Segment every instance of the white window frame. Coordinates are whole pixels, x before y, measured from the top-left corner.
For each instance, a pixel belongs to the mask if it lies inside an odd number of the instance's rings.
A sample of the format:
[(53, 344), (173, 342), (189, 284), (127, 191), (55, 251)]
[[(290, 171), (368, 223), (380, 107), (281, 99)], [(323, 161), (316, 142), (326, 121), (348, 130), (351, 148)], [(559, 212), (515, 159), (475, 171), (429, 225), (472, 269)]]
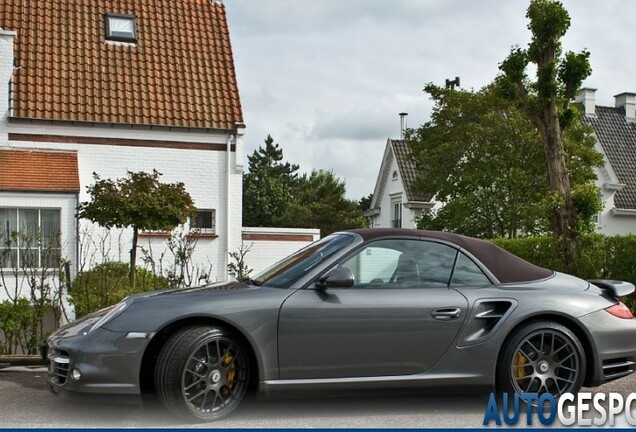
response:
[(392, 228), (402, 228), (402, 220), (403, 216), (402, 203), (401, 196), (399, 197), (391, 197), (391, 207), (390, 211), (391, 221), (390, 223)]
[[(8, 231), (8, 227), (0, 227), (0, 241), (4, 242), (6, 236), (11, 236), (12, 232), (19, 232), (21, 224), (20, 215), (21, 211), (28, 210), (36, 210), (38, 214), (37, 225), (37, 233), (42, 234), (42, 211), (57, 211), (58, 215), (58, 228), (57, 237), (61, 236), (61, 208), (35, 207), (0, 207), (0, 209), (14, 211), (16, 212), (16, 227), (15, 231)], [(30, 249), (37, 250), (37, 267), (25, 266), (22, 262), (20, 251), (26, 249), (21, 243), (19, 236), (16, 244), (9, 247), (10, 251), (15, 251), (16, 261), (16, 265), (10, 267), (6, 267), (1, 263), (3, 269), (20, 268), (36, 268), (40, 269), (45, 268), (57, 268), (60, 266), (50, 267), (42, 267), (42, 262), (44, 258), (42, 252), (46, 245), (39, 243), (36, 245), (28, 245)], [(61, 262), (62, 247), (60, 242), (55, 248), (51, 248), (51, 250), (56, 249), (59, 251), (59, 257)], [(3, 243), (0, 247), (0, 251), (3, 253), (6, 247)]]
[(190, 220), (190, 227), (199, 231), (206, 234), (216, 234), (216, 209), (197, 209), (196, 212), (199, 213), (211, 213), (211, 227), (206, 227), (198, 226), (196, 216)]
[[(133, 43), (137, 43), (136, 19), (133, 15), (128, 15), (112, 13), (107, 13), (105, 16), (105, 36), (106, 40), (113, 41)], [(130, 31), (119, 31), (115, 28), (118, 22), (121, 24), (127, 23), (131, 26)]]

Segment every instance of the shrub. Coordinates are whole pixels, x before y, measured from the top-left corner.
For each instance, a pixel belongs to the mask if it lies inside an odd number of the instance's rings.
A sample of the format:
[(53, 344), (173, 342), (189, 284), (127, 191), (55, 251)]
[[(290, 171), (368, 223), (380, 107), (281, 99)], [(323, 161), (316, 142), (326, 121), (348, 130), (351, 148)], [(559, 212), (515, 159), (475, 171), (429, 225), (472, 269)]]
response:
[(18, 353), (33, 354), (37, 352), (39, 342), (37, 329), (39, 322), (38, 318), (34, 312), (30, 300), (21, 297), (14, 302), (6, 300), (0, 303), (0, 354), (14, 354)]
[(129, 271), (129, 264), (120, 262), (108, 262), (96, 266), (91, 270), (79, 273), (72, 284), (72, 288), (69, 294), (74, 305), (77, 318), (116, 303), (129, 295), (139, 292), (149, 291), (168, 287), (166, 279), (142, 268), (136, 267), (135, 288), (131, 286), (128, 275)]

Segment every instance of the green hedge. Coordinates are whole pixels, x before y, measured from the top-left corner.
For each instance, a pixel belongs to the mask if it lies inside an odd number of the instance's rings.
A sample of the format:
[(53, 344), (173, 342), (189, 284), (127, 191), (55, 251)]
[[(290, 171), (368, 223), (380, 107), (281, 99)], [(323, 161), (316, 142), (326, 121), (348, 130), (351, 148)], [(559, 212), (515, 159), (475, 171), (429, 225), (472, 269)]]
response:
[[(576, 276), (586, 279), (596, 278), (621, 280), (630, 282), (636, 285), (636, 235), (620, 236), (605, 236), (597, 234), (590, 234), (579, 238), (579, 255), (577, 265), (578, 270)], [(529, 237), (514, 239), (493, 239), (494, 243), (516, 255), (542, 267), (565, 272), (567, 267), (560, 256), (551, 237)], [(636, 293), (622, 299), (636, 313)]]
[(70, 292), (71, 301), (74, 305), (77, 318), (116, 303), (129, 295), (139, 292), (154, 290), (169, 287), (166, 279), (142, 268), (136, 268), (136, 284), (134, 288), (130, 286), (128, 278), (129, 264), (120, 262), (109, 262), (95, 266), (92, 270), (79, 273), (73, 282)]

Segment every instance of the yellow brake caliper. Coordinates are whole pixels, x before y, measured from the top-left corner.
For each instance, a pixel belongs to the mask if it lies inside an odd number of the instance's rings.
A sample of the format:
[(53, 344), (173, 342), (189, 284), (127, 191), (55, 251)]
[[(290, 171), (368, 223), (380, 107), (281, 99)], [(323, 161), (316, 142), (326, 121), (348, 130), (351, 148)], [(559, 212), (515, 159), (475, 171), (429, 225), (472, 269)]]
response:
[(515, 368), (514, 372), (515, 378), (520, 379), (526, 377), (525, 369), (524, 365), (528, 363), (527, 359), (519, 352), (515, 355), (515, 360), (514, 364)]
[[(236, 366), (237, 365), (233, 364), (228, 371), (226, 376), (229, 386), (228, 393), (232, 389), (234, 385), (234, 381), (236, 374)], [(229, 352), (227, 352), (222, 359), (222, 366), (226, 367), (233, 362), (234, 356)]]

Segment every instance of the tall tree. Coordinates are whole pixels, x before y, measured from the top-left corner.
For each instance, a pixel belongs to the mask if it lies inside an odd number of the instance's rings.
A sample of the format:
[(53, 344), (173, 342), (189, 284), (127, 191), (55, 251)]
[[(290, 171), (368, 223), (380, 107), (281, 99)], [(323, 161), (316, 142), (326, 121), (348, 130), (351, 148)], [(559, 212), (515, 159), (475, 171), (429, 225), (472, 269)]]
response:
[[(527, 235), (543, 232), (549, 228), (546, 223), (547, 206), (552, 202), (546, 199), (548, 185), (539, 135), (532, 124), (513, 102), (503, 96), (500, 81), (496, 82), (478, 91), (450, 90), (430, 84), (424, 88), (434, 102), (431, 120), (409, 134), (409, 139), (420, 174), (415, 187), (425, 194), (434, 194), (444, 205), (438, 211), (423, 215), (418, 224), (419, 228), (448, 230), (479, 237), (514, 237), (520, 233)], [(589, 132), (576, 118), (576, 125), (571, 128), (566, 138), (570, 150), (567, 161), (575, 185), (587, 190), (590, 181), (595, 177), (591, 167), (602, 162), (600, 155), (593, 150), (594, 141)]]
[(292, 198), (294, 184), (298, 177), (297, 172), (300, 166), (283, 161), (283, 151), (274, 141), (272, 137), (268, 135), (263, 146), (254, 151), (248, 158), (248, 172), (244, 174), (243, 189), (243, 226), (274, 226), (274, 220), (281, 215)]
[(127, 177), (115, 180), (107, 179), (102, 179), (94, 172), (95, 183), (87, 188), (91, 201), (82, 202), (78, 208), (78, 217), (90, 220), (106, 228), (118, 227), (116, 228), (132, 227), (133, 231), (132, 246), (130, 252), (129, 282), (134, 288), (135, 282), (136, 256), (139, 230), (155, 230), (170, 231), (185, 222), (196, 214), (196, 209), (192, 200), (183, 183), (163, 183), (158, 180), (161, 174), (154, 169), (152, 173), (140, 172), (128, 172)]
[(365, 227), (365, 219), (356, 201), (346, 199), (346, 190), (345, 183), (331, 172), (322, 170), (314, 170), (310, 175), (306, 174), (299, 178), (295, 185), (293, 199), (279, 218), (275, 220), (275, 226), (314, 228), (319, 228), (322, 236), (344, 229)]
[[(526, 50), (515, 46), (509, 55), (500, 65), (500, 70), (511, 85), (511, 93), (523, 111), (533, 123), (540, 133), (547, 170), (549, 185), (554, 205), (551, 217), (553, 234), (561, 246), (566, 262), (573, 262), (576, 251), (576, 216), (570, 181), (566, 164), (564, 141), (564, 131), (571, 125), (575, 113), (569, 102), (576, 96), (584, 79), (591, 74), (588, 51), (584, 50), (579, 53), (569, 52), (562, 56), (561, 40), (570, 26), (570, 16), (561, 3), (553, 0), (532, 0), (527, 10), (528, 27), (532, 34), (531, 41)], [(530, 82), (526, 73), (529, 64), (536, 66), (536, 82)]]

